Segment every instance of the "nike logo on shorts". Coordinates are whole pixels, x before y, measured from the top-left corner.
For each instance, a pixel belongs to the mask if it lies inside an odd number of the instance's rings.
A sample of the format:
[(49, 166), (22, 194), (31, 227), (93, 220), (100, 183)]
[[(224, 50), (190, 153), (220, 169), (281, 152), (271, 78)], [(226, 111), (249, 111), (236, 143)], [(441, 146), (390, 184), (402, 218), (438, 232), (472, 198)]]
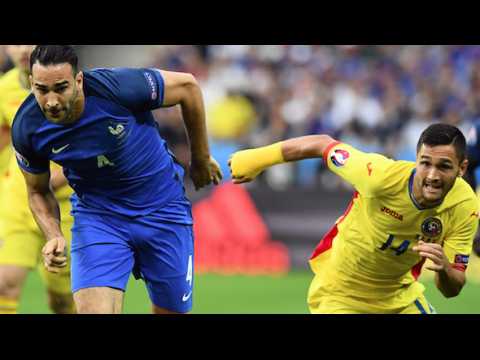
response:
[(183, 303), (184, 302), (188, 301), (192, 294), (192, 292), (191, 290), (188, 294), (184, 294), (182, 298)]

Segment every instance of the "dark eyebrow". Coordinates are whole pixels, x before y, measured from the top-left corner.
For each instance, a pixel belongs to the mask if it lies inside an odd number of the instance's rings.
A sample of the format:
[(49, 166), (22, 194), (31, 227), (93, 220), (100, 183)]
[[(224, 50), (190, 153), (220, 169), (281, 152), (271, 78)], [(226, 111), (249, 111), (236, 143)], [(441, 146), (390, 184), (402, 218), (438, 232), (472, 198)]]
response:
[[(63, 81), (55, 84), (54, 83), (54, 87), (57, 88), (61, 86), (67, 85), (70, 83), (66, 80)], [(41, 88), (48, 88), (48, 86), (43, 84), (35, 83), (35, 86)]]
[[(453, 163), (450, 159), (446, 158), (441, 158), (440, 157), (439, 162), (444, 163), (453, 164)], [(431, 161), (431, 157), (426, 155), (422, 155), (421, 158), (422, 159)]]
[(59, 83), (57, 83), (53, 86), (58, 87), (59, 87), (63, 85), (67, 85), (70, 83), (66, 80), (63, 81)]

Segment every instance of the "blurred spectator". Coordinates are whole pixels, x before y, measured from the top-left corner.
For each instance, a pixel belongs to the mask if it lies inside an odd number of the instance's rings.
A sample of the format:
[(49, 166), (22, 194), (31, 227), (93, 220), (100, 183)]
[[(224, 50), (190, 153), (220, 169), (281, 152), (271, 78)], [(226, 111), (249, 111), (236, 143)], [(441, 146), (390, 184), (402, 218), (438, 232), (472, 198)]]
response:
[[(380, 152), (397, 159), (415, 159), (415, 141), (425, 127), (437, 120), (457, 125), (466, 133), (473, 121), (480, 121), (480, 46), (448, 45), (423, 46), (391, 45), (372, 46), (358, 45), (325, 46), (321, 45), (217, 45), (183, 46), (155, 46), (151, 65), (176, 71), (189, 71), (196, 76), (204, 91), (209, 130), (214, 144), (212, 152), (226, 163), (227, 153), (242, 147), (258, 146), (289, 137), (320, 133), (328, 133), (365, 151)], [(322, 168), (320, 159), (293, 166), (283, 166), (264, 175), (270, 186), (312, 185), (321, 179)], [(181, 122), (173, 118), (181, 116), (179, 112), (160, 110), (156, 114), (166, 137), (172, 136), (176, 148), (182, 150), (181, 144), (185, 139)]]

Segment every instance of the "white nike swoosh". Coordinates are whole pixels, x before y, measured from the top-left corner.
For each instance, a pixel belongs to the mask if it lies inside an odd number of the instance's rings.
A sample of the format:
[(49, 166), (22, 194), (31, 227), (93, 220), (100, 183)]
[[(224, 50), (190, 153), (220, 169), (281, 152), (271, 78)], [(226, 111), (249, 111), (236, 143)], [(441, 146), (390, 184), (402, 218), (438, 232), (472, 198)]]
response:
[(188, 301), (188, 300), (192, 294), (192, 292), (191, 290), (188, 294), (184, 294), (182, 298), (183, 303), (184, 302)]
[(57, 154), (61, 152), (66, 149), (66, 148), (70, 146), (70, 144), (68, 144), (62, 147), (57, 149), (53, 148), (52, 149), (52, 153)]

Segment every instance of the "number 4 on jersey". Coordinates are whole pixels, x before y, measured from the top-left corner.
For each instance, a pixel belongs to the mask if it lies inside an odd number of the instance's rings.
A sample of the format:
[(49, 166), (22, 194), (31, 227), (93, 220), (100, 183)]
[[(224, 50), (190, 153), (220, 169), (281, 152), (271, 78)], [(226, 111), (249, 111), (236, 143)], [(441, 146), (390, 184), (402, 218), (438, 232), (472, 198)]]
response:
[(97, 162), (98, 168), (102, 168), (106, 166), (114, 166), (115, 164), (109, 160), (106, 156), (102, 155), (98, 156), (97, 157)]
[(389, 235), (389, 236), (387, 240), (379, 249), (383, 251), (389, 248), (390, 248), (395, 251), (395, 255), (399, 256), (400, 255), (404, 253), (408, 248), (410, 244), (410, 240), (404, 240), (398, 248), (391, 247), (392, 243), (393, 243), (394, 235)]

